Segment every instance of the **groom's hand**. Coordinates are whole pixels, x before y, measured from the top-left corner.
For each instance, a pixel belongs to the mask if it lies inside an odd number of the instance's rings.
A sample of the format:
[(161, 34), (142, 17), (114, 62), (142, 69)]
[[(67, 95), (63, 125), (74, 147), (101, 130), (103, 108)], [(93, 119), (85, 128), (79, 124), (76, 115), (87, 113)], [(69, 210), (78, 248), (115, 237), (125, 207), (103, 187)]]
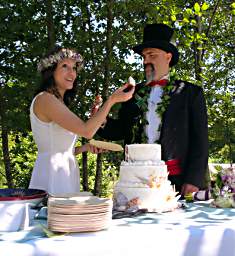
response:
[(101, 96), (99, 95), (96, 96), (96, 97), (93, 105), (90, 112), (90, 116), (93, 116), (99, 109), (103, 102), (103, 100)]
[(191, 184), (184, 183), (186, 184), (183, 184), (181, 191), (181, 195), (183, 195), (183, 196), (188, 194), (192, 194), (191, 193), (199, 191), (199, 188)]

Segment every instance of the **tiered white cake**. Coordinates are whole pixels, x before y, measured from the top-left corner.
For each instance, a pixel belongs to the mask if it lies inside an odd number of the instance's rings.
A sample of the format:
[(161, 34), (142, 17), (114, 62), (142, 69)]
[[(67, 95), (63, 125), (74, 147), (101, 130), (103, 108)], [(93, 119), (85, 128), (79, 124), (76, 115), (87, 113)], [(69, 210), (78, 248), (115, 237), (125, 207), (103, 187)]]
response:
[(177, 199), (178, 200), (180, 196), (176, 196), (177, 193), (168, 179), (167, 167), (163, 161), (161, 161), (161, 146), (157, 144), (134, 144), (130, 145), (126, 145), (125, 151), (125, 161), (122, 161), (120, 168), (120, 172), (119, 179), (114, 188), (114, 209), (125, 211), (136, 209), (146, 209), (150, 212), (164, 212), (173, 210), (178, 207)]

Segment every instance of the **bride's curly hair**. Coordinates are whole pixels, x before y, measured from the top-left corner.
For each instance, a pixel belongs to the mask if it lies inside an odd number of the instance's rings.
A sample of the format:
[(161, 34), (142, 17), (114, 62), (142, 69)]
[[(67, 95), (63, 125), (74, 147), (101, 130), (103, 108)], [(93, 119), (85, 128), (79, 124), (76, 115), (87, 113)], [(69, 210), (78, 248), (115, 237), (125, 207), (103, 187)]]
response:
[[(75, 97), (77, 92), (78, 83), (77, 78), (75, 80), (73, 84), (73, 88), (69, 90), (66, 91), (63, 98), (61, 96), (58, 90), (57, 89), (54, 77), (54, 72), (57, 66), (58, 62), (58, 58), (62, 60), (64, 58), (62, 50), (63, 52), (64, 50), (66, 55), (66, 51), (72, 52), (76, 56), (74, 57), (79, 56), (79, 60), (77, 63), (77, 72), (82, 68), (83, 62), (82, 56), (75, 51), (75, 50), (68, 48), (64, 48), (60, 46), (56, 46), (54, 49), (46, 54), (39, 63), (38, 68), (38, 69), (41, 74), (41, 81), (39, 85), (39, 87), (36, 93), (37, 94), (41, 92), (46, 91), (51, 93), (64, 102), (66, 106), (69, 106)], [(62, 53), (62, 58), (61, 55), (61, 51)]]

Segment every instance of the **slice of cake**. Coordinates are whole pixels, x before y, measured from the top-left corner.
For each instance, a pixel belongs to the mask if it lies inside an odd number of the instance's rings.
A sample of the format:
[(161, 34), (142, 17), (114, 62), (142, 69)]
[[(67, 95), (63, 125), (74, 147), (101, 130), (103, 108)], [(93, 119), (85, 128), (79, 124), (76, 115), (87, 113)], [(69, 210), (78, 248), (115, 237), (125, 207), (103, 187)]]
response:
[(130, 211), (140, 209), (146, 209), (150, 212), (160, 212), (171, 211), (178, 207), (178, 200), (180, 196), (175, 196), (178, 194), (175, 190), (168, 178), (167, 166), (165, 165), (164, 161), (161, 161), (161, 146), (158, 144), (134, 144), (130, 145), (126, 145), (125, 152), (125, 161), (122, 161), (120, 168), (120, 172), (119, 179), (114, 188), (114, 209), (122, 211)]

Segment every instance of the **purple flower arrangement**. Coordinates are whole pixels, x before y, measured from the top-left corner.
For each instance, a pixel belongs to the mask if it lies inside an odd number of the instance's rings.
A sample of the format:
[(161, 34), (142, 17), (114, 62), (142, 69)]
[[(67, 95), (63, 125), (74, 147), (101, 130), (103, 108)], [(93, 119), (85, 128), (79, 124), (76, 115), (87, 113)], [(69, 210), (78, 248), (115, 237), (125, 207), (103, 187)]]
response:
[(227, 208), (235, 208), (235, 166), (224, 169), (222, 169), (212, 177), (212, 181), (211, 196), (214, 200), (212, 202), (212, 206), (216, 207)]

